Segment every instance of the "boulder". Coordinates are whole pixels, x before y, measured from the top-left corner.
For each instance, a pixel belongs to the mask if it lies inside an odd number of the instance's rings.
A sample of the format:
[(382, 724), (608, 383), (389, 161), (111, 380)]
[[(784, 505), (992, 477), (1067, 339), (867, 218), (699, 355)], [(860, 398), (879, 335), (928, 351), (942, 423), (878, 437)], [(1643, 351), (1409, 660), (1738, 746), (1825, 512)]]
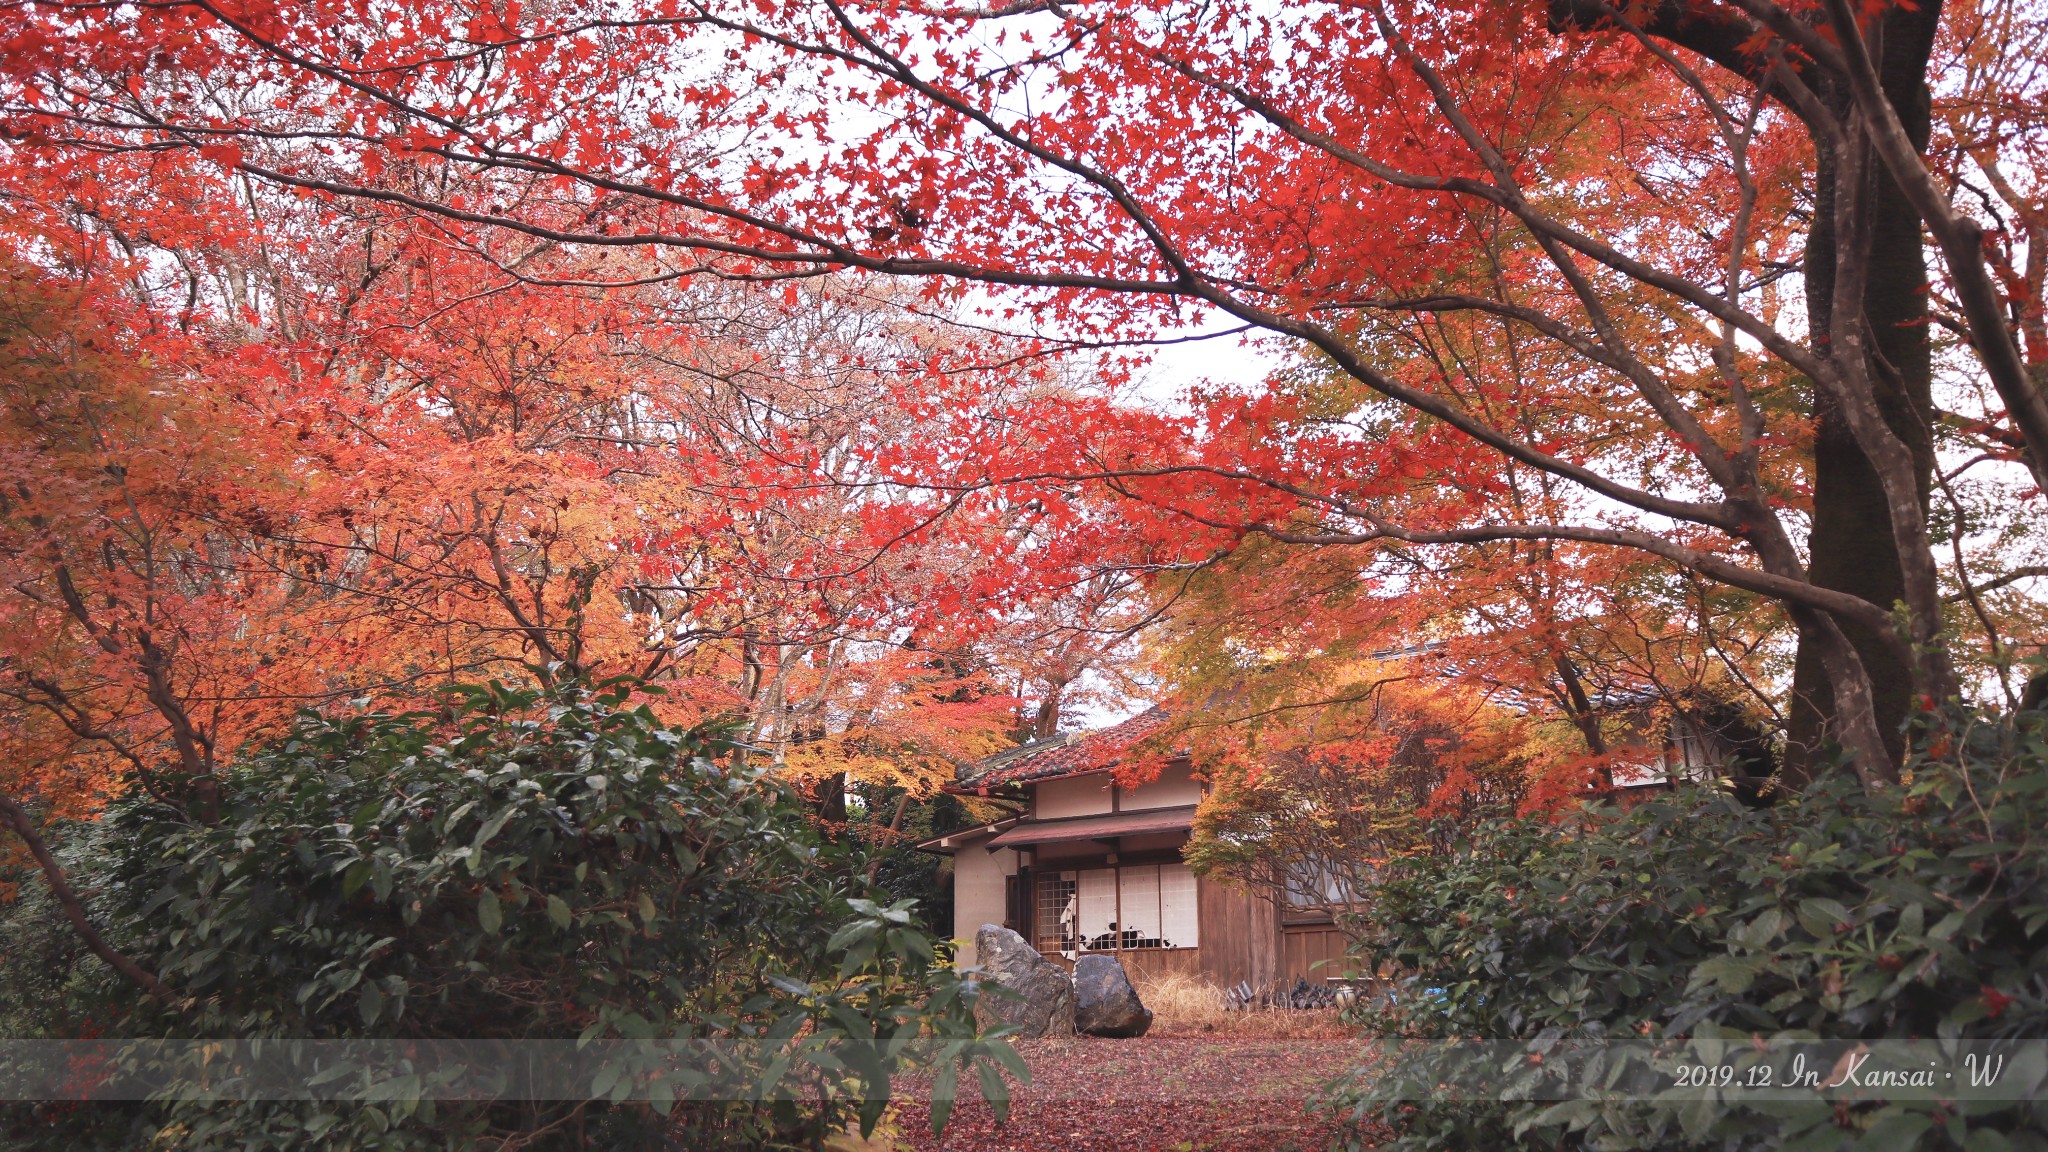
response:
[(976, 932), (975, 943), (980, 967), (988, 978), (1018, 995), (985, 994), (976, 1000), (976, 1018), (984, 1029), (1001, 1023), (1019, 1026), (1022, 1038), (1072, 1036), (1075, 1031), (1075, 987), (1064, 968), (1046, 959), (1013, 930), (986, 923)]
[(1080, 957), (1076, 963), (1073, 976), (1076, 1000), (1076, 1026), (1079, 1032), (1102, 1037), (1127, 1038), (1142, 1036), (1148, 1029), (1154, 1014), (1142, 1004), (1120, 962), (1112, 955), (1088, 954)]

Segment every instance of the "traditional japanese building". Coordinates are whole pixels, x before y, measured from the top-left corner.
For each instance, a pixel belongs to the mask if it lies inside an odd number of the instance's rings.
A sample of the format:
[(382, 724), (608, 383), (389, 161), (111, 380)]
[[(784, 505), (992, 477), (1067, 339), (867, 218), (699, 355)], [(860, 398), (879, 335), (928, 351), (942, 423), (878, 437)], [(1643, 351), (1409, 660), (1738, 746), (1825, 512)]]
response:
[(1246, 982), (1257, 990), (1304, 977), (1317, 982), (1340, 971), (1343, 943), (1327, 916), (1287, 914), (1280, 903), (1193, 875), (1183, 858), (1204, 786), (1188, 755), (1148, 748), (1148, 756), (1165, 761), (1155, 780), (1128, 789), (1117, 785), (1113, 771), (1166, 725), (1166, 714), (1156, 708), (1113, 727), (1034, 741), (964, 768), (948, 791), (1007, 803), (1018, 814), (935, 838), (917, 847), (954, 858), (954, 936), (966, 942), (959, 962), (974, 964), (973, 938), (980, 925), (993, 922), (1016, 930), (1048, 957), (1070, 963), (1085, 951), (1114, 953), (1134, 978), (1176, 972), (1199, 976), (1225, 988)]
[[(963, 941), (959, 963), (974, 964), (973, 937), (983, 923), (1001, 924), (1020, 933), (1047, 957), (1069, 963), (1087, 951), (1114, 953), (1134, 979), (1169, 973), (1193, 974), (1226, 989), (1248, 983), (1254, 991), (1344, 975), (1354, 966), (1324, 902), (1275, 899), (1195, 876), (1183, 859), (1205, 784), (1188, 754), (1159, 747), (1167, 713), (1153, 709), (1109, 728), (1037, 740), (964, 767), (946, 791), (998, 802), (1014, 813), (996, 821), (960, 829), (918, 844), (917, 848), (953, 857), (954, 937)], [(1682, 713), (1660, 717), (1641, 699), (1614, 704), (1616, 750), (1609, 795), (1625, 805), (1683, 780), (1708, 778), (1742, 755), (1714, 725)], [(1114, 770), (1141, 755), (1160, 768), (1153, 780), (1127, 789), (1117, 783)]]

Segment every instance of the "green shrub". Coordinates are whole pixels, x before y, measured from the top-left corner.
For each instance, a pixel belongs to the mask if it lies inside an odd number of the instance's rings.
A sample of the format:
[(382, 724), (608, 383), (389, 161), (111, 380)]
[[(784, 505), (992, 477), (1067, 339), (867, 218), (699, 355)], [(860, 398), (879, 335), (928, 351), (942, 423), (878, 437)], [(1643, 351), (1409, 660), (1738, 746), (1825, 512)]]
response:
[[(1726, 1037), (1779, 1039), (2048, 1038), (2048, 749), (2040, 719), (1992, 722), (1966, 714), (1909, 763), (1905, 786), (1871, 795), (1840, 772), (1803, 796), (1754, 812), (1706, 789), (1667, 794), (1626, 810), (1591, 806), (1565, 821), (1525, 819), (1481, 825), (1453, 854), (1399, 861), (1373, 890), (1364, 953), (1408, 973), (1393, 1002), (1374, 1007), (1366, 1021), (1379, 1035), (1528, 1041)], [(1334, 1088), (1329, 1103), (1359, 1119), (1391, 1122), (1399, 1149), (1512, 1147), (1893, 1148), (2048, 1149), (2048, 1117), (2039, 1105), (1987, 1103), (1747, 1103), (1738, 1095), (1700, 1105), (1625, 1099), (1554, 1106), (1537, 1100), (1457, 1102), (1421, 1090), (1444, 1074), (1439, 1048), (1421, 1045)]]
[[(115, 942), (188, 1000), (162, 1007), (103, 980), (92, 1008), (101, 1034), (127, 1037), (617, 1039), (707, 1038), (764, 1041), (777, 1052), (800, 1040), (948, 1037), (963, 1061), (1013, 1060), (1004, 1046), (974, 1039), (971, 983), (962, 983), (915, 922), (908, 901), (885, 907), (862, 898), (861, 859), (815, 835), (798, 799), (758, 773), (734, 767), (717, 746), (627, 706), (624, 688), (547, 697), (494, 685), (451, 693), (439, 712), (305, 717), (291, 735), (223, 776), (221, 821), (202, 827), (143, 797), (122, 801), (104, 816), (106, 854), (83, 880)], [(168, 1104), (146, 1110), (156, 1147), (267, 1148), (645, 1147), (803, 1146), (856, 1118), (872, 1124), (886, 1100), (891, 1060), (835, 1068), (828, 1059), (773, 1073), (804, 1085), (803, 1102), (467, 1105), (398, 1099), (385, 1103)], [(134, 1110), (106, 1108), (55, 1116), (72, 1141), (127, 1142)], [(739, 1070), (745, 1078), (772, 1075), (760, 1064)]]
[[(99, 966), (97, 960), (89, 955), (31, 861), (6, 883), (12, 894), (0, 896), (0, 1038), (52, 1038), (75, 1034), (79, 1023), (67, 1017), (66, 983), (71, 972), (85, 965)], [(52, 845), (67, 860), (74, 855), (63, 845)]]
[(901, 788), (879, 783), (852, 781), (848, 790), (860, 800), (850, 809), (846, 833), (871, 847), (874, 886), (892, 899), (914, 899), (927, 922), (949, 933), (953, 920), (951, 857), (916, 850), (915, 844), (972, 822), (963, 803), (955, 796), (940, 792), (924, 799), (913, 798), (903, 807), (902, 820), (896, 821), (896, 811), (906, 792)]

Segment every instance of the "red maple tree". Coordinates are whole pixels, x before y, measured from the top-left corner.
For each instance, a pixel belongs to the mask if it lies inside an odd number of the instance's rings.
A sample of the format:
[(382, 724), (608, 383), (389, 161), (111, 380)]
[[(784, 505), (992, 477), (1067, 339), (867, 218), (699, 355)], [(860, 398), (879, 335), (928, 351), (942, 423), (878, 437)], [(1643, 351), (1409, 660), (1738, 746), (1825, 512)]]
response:
[[(1145, 517), (1195, 557), (1254, 532), (1286, 542), (1452, 549), (1520, 539), (1633, 549), (1779, 603), (1799, 630), (1791, 716), (1795, 773), (1826, 733), (1847, 745), (1872, 781), (1889, 775), (1910, 701), (1956, 690), (1930, 518), (1935, 365), (1954, 363), (1984, 385), (1948, 425), (2041, 472), (2048, 410), (2015, 332), (2013, 267), (1924, 156), (1940, 5), (1740, 2), (1407, 5), (1385, 1), (1303, 7), (872, 4), (729, 5), (656, 0), (597, 15), (434, 0), (245, 5), (201, 0), (136, 9), (35, 4), (8, 37), (7, 129), (19, 156), (172, 157), (256, 183), (401, 209), (514, 281), (761, 280), (856, 270), (1030, 289), (1002, 303), (1078, 344), (1175, 327), (1193, 304), (1308, 346), (1357, 386), (1348, 406), (1307, 413), (1280, 396), (1213, 396), (1190, 427), (1103, 426), (989, 455), (988, 419), (901, 477), (940, 491), (1100, 479), (1160, 510)], [(1539, 366), (1535, 374), (1415, 364), (1386, 348), (1448, 315)], [(570, 276), (530, 269), (526, 252), (642, 253), (642, 263)], [(1552, 485), (1555, 504), (1519, 522), (1489, 514), (1503, 485)], [(1973, 146), (2030, 155), (2037, 119)], [(1935, 292), (1924, 291), (1923, 227), (1944, 258)], [(1780, 450), (1811, 427), (1812, 454)], [(1774, 288), (1796, 271), (1802, 302)], [(1980, 67), (1957, 83), (2010, 79)], [(1441, 499), (1413, 499), (1425, 477)]]

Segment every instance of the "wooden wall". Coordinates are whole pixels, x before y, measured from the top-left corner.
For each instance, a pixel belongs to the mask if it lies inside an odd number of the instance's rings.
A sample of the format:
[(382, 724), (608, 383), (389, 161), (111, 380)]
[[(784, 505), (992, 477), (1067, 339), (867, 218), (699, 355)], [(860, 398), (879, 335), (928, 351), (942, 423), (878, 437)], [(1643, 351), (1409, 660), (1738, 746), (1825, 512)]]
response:
[(1219, 987), (1228, 987), (1244, 981), (1256, 988), (1270, 986), (1279, 976), (1281, 963), (1280, 918), (1274, 905), (1247, 892), (1217, 884), (1205, 878), (1197, 878), (1197, 897), (1200, 926), (1200, 973)]
[[(1282, 925), (1278, 910), (1268, 901), (1198, 878), (1197, 892), (1201, 937), (1199, 948), (1113, 952), (1134, 982), (1170, 975), (1194, 976), (1223, 989), (1244, 982), (1259, 990), (1292, 985), (1301, 978), (1318, 985), (1331, 977), (1357, 975), (1358, 963), (1346, 955), (1346, 938), (1332, 925), (1324, 923)], [(1055, 951), (1046, 958), (1071, 969), (1073, 962)]]
[(1282, 931), (1282, 977), (1288, 983), (1305, 978), (1312, 984), (1320, 983), (1331, 977), (1355, 975), (1362, 971), (1359, 961), (1346, 955), (1347, 940), (1334, 926), (1326, 924), (1287, 925)]
[(1121, 961), (1128, 977), (1135, 983), (1168, 975), (1200, 976), (1200, 960), (1207, 946), (1201, 948), (1183, 948), (1160, 950), (1127, 951), (1116, 954)]
[(1198, 877), (1197, 892), (1201, 934), (1197, 972), (1213, 984), (1226, 989), (1244, 981), (1259, 990), (1304, 979), (1317, 984), (1331, 977), (1355, 976), (1362, 970), (1357, 960), (1348, 956), (1345, 936), (1328, 922), (1284, 925), (1279, 909), (1270, 901)]
[[(1280, 911), (1271, 901), (1197, 876), (1196, 891), (1200, 947), (1115, 953), (1133, 980), (1176, 974), (1196, 976), (1222, 989), (1245, 983), (1260, 991), (1299, 980), (1321, 983), (1329, 977), (1355, 975), (1356, 962), (1346, 957), (1344, 936), (1329, 922), (1283, 925)], [(978, 857), (956, 872), (956, 911), (962, 914), (956, 932), (971, 939), (972, 928), (999, 915), (1003, 862)], [(1102, 866), (1103, 861), (1090, 857), (1044, 861), (1045, 869)], [(988, 883), (980, 887), (962, 881), (985, 870)], [(1046, 957), (1071, 968), (1071, 962), (1055, 952)], [(1029, 917), (1016, 927), (1030, 937)], [(962, 899), (963, 889), (975, 899)]]

